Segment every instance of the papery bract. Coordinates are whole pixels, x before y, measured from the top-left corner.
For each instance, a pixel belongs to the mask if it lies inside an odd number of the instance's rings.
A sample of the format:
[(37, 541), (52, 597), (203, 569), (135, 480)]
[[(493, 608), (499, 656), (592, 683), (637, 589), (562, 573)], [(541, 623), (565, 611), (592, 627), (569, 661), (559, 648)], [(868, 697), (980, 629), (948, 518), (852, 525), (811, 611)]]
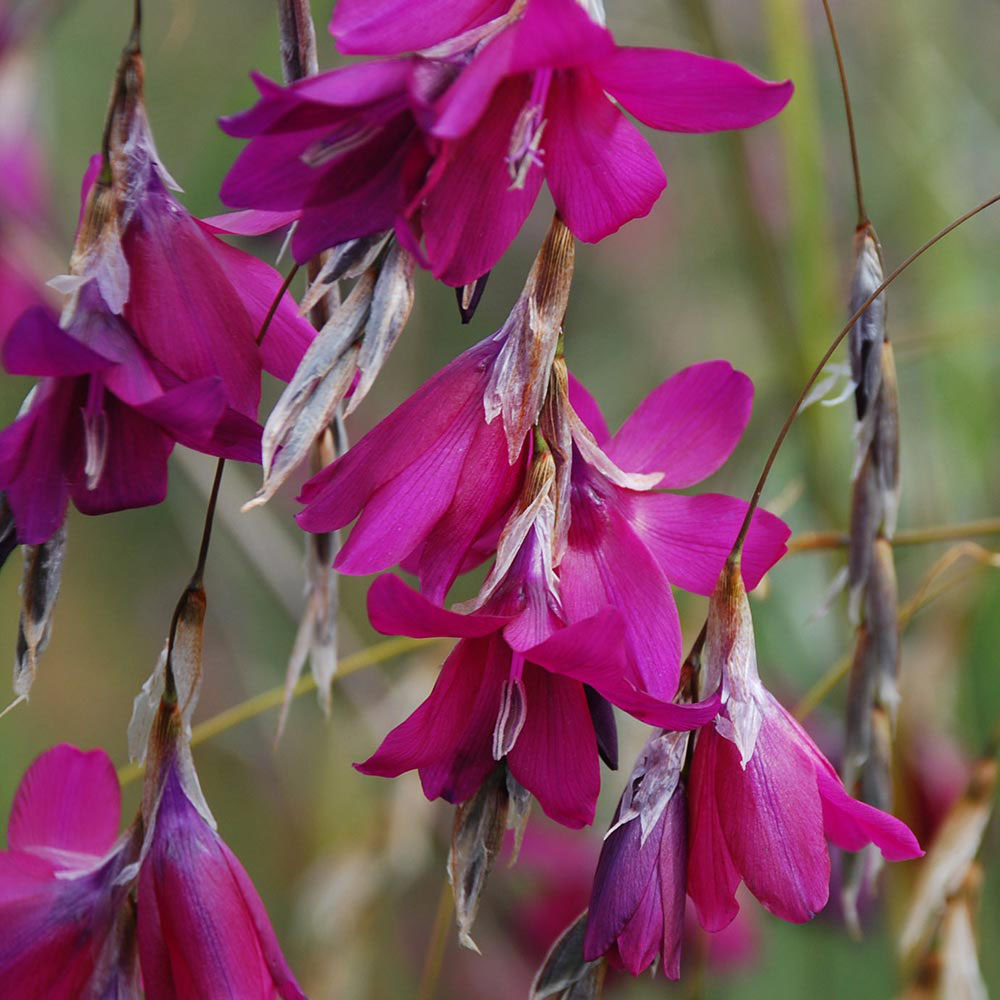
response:
[(103, 996), (120, 971), (128, 974), (129, 956), (114, 954), (114, 925), (128, 888), (115, 883), (117, 877), (138, 848), (127, 835), (118, 840), (121, 795), (113, 764), (103, 751), (84, 752), (64, 744), (47, 751), (28, 768), (15, 796), (8, 831), (9, 850), (0, 854), (0, 993), (5, 997), (44, 997), (48, 1000), (78, 1000), (82, 997)]

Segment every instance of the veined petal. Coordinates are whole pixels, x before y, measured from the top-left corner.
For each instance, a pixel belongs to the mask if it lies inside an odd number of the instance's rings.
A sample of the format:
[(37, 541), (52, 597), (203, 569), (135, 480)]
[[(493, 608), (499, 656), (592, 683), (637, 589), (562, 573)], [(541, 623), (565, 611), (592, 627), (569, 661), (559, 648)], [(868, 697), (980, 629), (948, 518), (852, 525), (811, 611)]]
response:
[(658, 485), (669, 490), (691, 486), (719, 469), (738, 442), (749, 419), (754, 389), (749, 378), (725, 361), (712, 361), (691, 366), (675, 374), (646, 397), (614, 436), (607, 450), (609, 457), (623, 470), (647, 473), (663, 472)]
[(376, 579), (369, 590), (367, 604), (369, 618), (375, 630), (388, 635), (406, 635), (417, 638), (438, 637), (472, 638), (486, 636), (503, 628), (510, 618), (479, 613), (464, 615), (443, 609), (409, 587), (397, 577), (387, 574)]
[(599, 406), (596, 401), (586, 388), (573, 374), (569, 372), (569, 400), (571, 405), (584, 424), (591, 433), (599, 446), (604, 447), (610, 439), (611, 435)]
[(393, 778), (406, 771), (419, 767), (425, 794), (430, 798), (442, 797), (453, 803), (462, 802), (473, 794), (496, 763), (492, 756), (491, 737), (500, 703), (501, 685), (510, 672), (510, 650), (498, 635), (484, 638), (461, 640), (446, 660), (430, 695), (405, 721), (390, 732), (373, 756), (356, 767), (361, 773)]
[(28, 850), (32, 848), (48, 848), (101, 856), (109, 851), (118, 835), (121, 807), (121, 793), (116, 773), (110, 758), (101, 750), (85, 752), (67, 744), (59, 744), (38, 757), (25, 773), (14, 797), (8, 830), (8, 843), (11, 850)]
[(778, 114), (792, 97), (792, 82), (774, 83), (762, 80), (736, 64), (679, 50), (619, 47), (591, 68), (603, 88), (611, 94), (634, 116), (651, 127), (672, 132), (699, 133), (754, 126)]
[(776, 722), (771, 712), (766, 714), (758, 734), (755, 751), (743, 770), (737, 746), (726, 739), (719, 741), (715, 766), (715, 787), (721, 825), (732, 860), (752, 893), (770, 911), (783, 920), (805, 923), (825, 906), (829, 891), (830, 863), (823, 827), (823, 814), (812, 762)]
[(534, 795), (547, 815), (557, 822), (574, 829), (592, 824), (600, 787), (600, 770), (595, 733), (582, 684), (549, 672), (528, 661), (523, 674), (527, 706), (524, 726), (507, 757), (511, 772), (520, 784)]
[(655, 153), (638, 131), (609, 100), (594, 78), (584, 71), (562, 71), (554, 75), (546, 107), (548, 123), (542, 138), (545, 175), (560, 215), (575, 235), (586, 242), (595, 243), (616, 231), (629, 220), (646, 216), (666, 185), (666, 179)]
[(720, 804), (717, 797), (716, 778), (720, 746), (726, 742), (715, 730), (714, 726), (707, 726), (698, 732), (692, 767), (689, 800), (690, 826), (687, 889), (694, 903), (701, 926), (711, 933), (721, 931), (733, 921), (740, 909), (735, 896), (741, 877), (731, 858), (720, 820)]
[(501, 15), (510, 4), (501, 0), (425, 0), (419, 11), (415, 11), (410, 0), (342, 0), (335, 5), (329, 28), (341, 51), (347, 54), (387, 55), (424, 49)]
[(425, 236), (427, 257), (435, 277), (457, 287), (474, 281), (496, 264), (517, 234), (535, 202), (542, 183), (543, 171), (536, 168), (528, 169), (523, 187), (512, 189), (506, 161), (515, 124), (531, 92), (531, 79), (520, 76), (504, 80), (494, 93), (487, 110), (472, 129), (460, 139), (447, 141), (428, 177), (425, 196), (420, 213)]
[(621, 608), (624, 615), (626, 640), (645, 690), (665, 702), (670, 702), (676, 692), (681, 660), (680, 624), (669, 583), (661, 568), (621, 512), (612, 495), (598, 495), (588, 482), (578, 479), (573, 484), (572, 517), (567, 548), (560, 567), (560, 592), (567, 621), (574, 622), (587, 618), (607, 606)]
[[(719, 494), (704, 494), (691, 496), (654, 492), (636, 493), (627, 496), (628, 518), (636, 532), (652, 553), (673, 585), (693, 593), (711, 596), (745, 515), (747, 504), (743, 500)], [(766, 572), (784, 555), (790, 530), (782, 520), (767, 512), (757, 509), (744, 547), (741, 567), (747, 588), (752, 589)]]

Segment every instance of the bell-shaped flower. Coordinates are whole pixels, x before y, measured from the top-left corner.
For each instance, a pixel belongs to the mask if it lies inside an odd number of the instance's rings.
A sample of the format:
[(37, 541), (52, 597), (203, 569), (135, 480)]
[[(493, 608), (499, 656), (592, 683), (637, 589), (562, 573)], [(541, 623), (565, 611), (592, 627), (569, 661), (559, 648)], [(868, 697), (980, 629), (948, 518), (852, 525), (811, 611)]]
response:
[(162, 702), (150, 733), (143, 810), (146, 830), (138, 876), (138, 944), (146, 1000), (196, 1000), (235, 997), (268, 1000), (305, 1000), (285, 959), (260, 898), (242, 865), (216, 832), (215, 823), (202, 794), (191, 758), (184, 718), (178, 705)]
[(533, 527), (509, 561), (498, 555), (502, 570), (487, 580), (485, 601), (468, 614), (445, 610), (391, 576), (378, 578), (369, 592), (368, 613), (374, 627), (386, 634), (459, 637), (428, 698), (408, 719), (390, 733), (373, 756), (358, 767), (364, 773), (390, 777), (418, 768), (426, 796), (461, 803), (475, 793), (498, 760), (505, 759), (515, 780), (535, 796), (549, 817), (576, 828), (592, 822), (600, 783), (598, 753), (613, 754), (602, 698), (651, 724), (688, 731), (711, 720), (717, 708), (717, 697), (693, 706), (664, 703), (643, 689), (641, 679), (626, 657), (622, 619), (617, 611), (607, 607), (568, 628), (563, 622), (548, 554), (552, 519), (546, 528)]
[[(134, 973), (134, 953), (128, 949), (128, 922), (132, 916), (126, 901), (128, 886), (118, 878), (139, 852), (135, 830), (118, 837), (120, 817), (120, 789), (112, 762), (102, 751), (84, 752), (63, 743), (44, 753), (29, 768), (16, 791), (8, 829), (8, 850), (0, 854), (0, 994), (5, 997), (44, 997), (48, 1000), (72, 1000), (94, 996), (138, 997)], [(114, 992), (123, 984), (132, 984), (132, 992)]]
[(705, 930), (718, 931), (731, 922), (739, 909), (734, 895), (741, 879), (767, 910), (788, 921), (805, 922), (824, 907), (829, 895), (830, 863), (827, 839), (844, 850), (855, 851), (875, 843), (888, 861), (910, 860), (923, 854), (912, 832), (899, 820), (849, 796), (833, 767), (801, 726), (762, 684), (758, 674), (750, 607), (737, 563), (730, 559), (721, 575), (710, 605), (703, 658), (704, 690), (721, 688), (722, 710), (713, 724), (699, 731), (693, 760), (689, 796), (691, 814), (688, 889)]
[(229, 406), (220, 377), (210, 376), (185, 382), (145, 351), (126, 322), (108, 310), (95, 287), (81, 289), (69, 326), (63, 329), (42, 306), (25, 313), (10, 332), (3, 347), (3, 364), (8, 372), (41, 377), (17, 420), (0, 433), (0, 487), (6, 492), (21, 544), (41, 544), (54, 536), (64, 518), (69, 497), (83, 514), (99, 514), (162, 502), (167, 492), (167, 459), (176, 441), (210, 454), (250, 461), (259, 460), (259, 426)]
[(584, 958), (589, 962), (606, 955), (611, 965), (637, 975), (661, 957), (665, 974), (673, 980), (679, 977), (685, 913), (687, 838), (687, 813), (682, 775), (689, 739), (688, 733), (658, 732), (651, 737), (637, 761), (604, 841), (593, 885), (584, 942)]
[(623, 47), (574, 0), (528, 0), (517, 20), (500, 19), (501, 29), (477, 48), (471, 61), (436, 104), (431, 134), (443, 142), (411, 211), (419, 213), (429, 264), (435, 276), (454, 286), (470, 283), (494, 266), (518, 233), (546, 179), (561, 217), (577, 237), (586, 242), (598, 242), (631, 220), (648, 214), (667, 182), (653, 150), (620, 108), (652, 128), (676, 132), (710, 132), (754, 126), (778, 114), (792, 95), (791, 83), (767, 83), (734, 64), (677, 50)]
[[(596, 405), (578, 382), (570, 381), (569, 400), (598, 447), (594, 448), (578, 430), (574, 438), (568, 542), (558, 569), (562, 604), (570, 623), (589, 617), (606, 604), (622, 609), (630, 654), (642, 675), (645, 688), (667, 702), (675, 696), (682, 656), (680, 625), (670, 586), (694, 593), (710, 595), (746, 512), (745, 501), (720, 494), (683, 495), (666, 491), (689, 487), (720, 469), (738, 442), (750, 416), (753, 388), (750, 379), (722, 360), (694, 365), (674, 375), (647, 396), (612, 437)], [(783, 554), (790, 529), (768, 512), (756, 512), (747, 541), (744, 562), (751, 588)]]
[(333, 565), (342, 572), (361, 575), (382, 570), (399, 563), (418, 574), (425, 594), (440, 604), (458, 574), (487, 559), (523, 485), (531, 449), (531, 433), (539, 419), (547, 393), (569, 295), (574, 255), (572, 236), (557, 217), (534, 263), (522, 292), (501, 330), (469, 349), (431, 379), (342, 456), (307, 482), (299, 499), (307, 505), (297, 518), (301, 526), (311, 532), (335, 531), (361, 515)]
[(305, 262), (324, 249), (395, 227), (407, 243), (410, 224), (404, 220), (405, 209), (417, 191), (430, 161), (429, 141), (418, 125), (418, 118), (426, 116), (429, 104), (454, 76), (457, 66), (413, 57), (342, 67), (282, 86), (254, 73), (253, 79), (261, 95), (254, 108), (221, 120), (220, 125), (230, 135), (251, 140), (228, 172), (219, 194), (225, 204), (259, 211), (247, 214), (267, 230), (297, 219), (291, 245), (296, 261)]

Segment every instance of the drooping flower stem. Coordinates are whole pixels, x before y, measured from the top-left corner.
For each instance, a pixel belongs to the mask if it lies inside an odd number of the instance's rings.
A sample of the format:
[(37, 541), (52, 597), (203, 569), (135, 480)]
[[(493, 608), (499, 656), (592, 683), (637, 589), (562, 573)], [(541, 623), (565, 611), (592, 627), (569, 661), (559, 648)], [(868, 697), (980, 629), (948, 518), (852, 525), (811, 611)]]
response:
[(829, 0), (822, 0), (824, 10), (834, 51), (842, 92), (850, 146), (857, 207), (857, 229), (862, 229), (870, 223), (864, 204), (859, 158), (850, 95), (841, 50)]
[(729, 562), (738, 564), (751, 522), (772, 467), (783, 442), (806, 397), (834, 353), (857, 321), (874, 301), (912, 264), (928, 250), (950, 233), (981, 212), (1000, 201), (1000, 193), (997, 193), (953, 221), (928, 240), (897, 266), (857, 309), (831, 343), (810, 376), (779, 431), (754, 490), (743, 522), (729, 556)]
[[(203, 578), (208, 555), (218, 498), (226, 462), (225, 458), (220, 458), (217, 463), (206, 511), (198, 557), (192, 577), (182, 593), (174, 610), (169, 631), (165, 675), (165, 692), (168, 697), (176, 697), (171, 658), (177, 633), (177, 627), (186, 606), (193, 595), (200, 593), (201, 600), (204, 600)], [(262, 344), (277, 309), (299, 269), (296, 263), (290, 270), (275, 296), (263, 320), (255, 341), (258, 347)]]

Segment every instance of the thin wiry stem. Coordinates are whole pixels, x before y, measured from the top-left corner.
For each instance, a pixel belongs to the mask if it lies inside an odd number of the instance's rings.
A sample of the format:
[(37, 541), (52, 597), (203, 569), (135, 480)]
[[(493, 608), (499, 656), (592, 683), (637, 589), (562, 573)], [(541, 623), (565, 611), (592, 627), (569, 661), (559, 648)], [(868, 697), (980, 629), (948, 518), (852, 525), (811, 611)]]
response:
[(418, 1000), (433, 1000), (436, 993), (448, 937), (448, 933), (454, 908), (454, 896), (449, 882), (445, 880), (440, 894), (431, 935), (427, 946), (419, 985)]
[[(191, 745), (195, 746), (281, 705), (284, 699), (284, 685), (281, 684), (243, 701), (206, 720), (193, 728)], [(421, 647), (432, 645), (442, 640), (396, 637), (370, 646), (344, 658), (339, 665), (337, 677), (342, 678), (368, 667)], [(127, 784), (139, 778), (145, 771), (141, 764), (130, 764), (119, 769), (118, 776), (122, 785)], [(302, 678), (293, 690), (293, 697), (298, 697), (315, 689), (316, 683), (314, 676), (309, 675)]]
[(783, 424), (771, 449), (753, 493), (743, 522), (729, 557), (729, 563), (738, 563), (754, 512), (759, 504), (761, 494), (781, 446), (807, 395), (839, 345), (869, 306), (912, 264), (939, 241), (964, 223), (1000, 200), (999, 192), (978, 205), (950, 223), (907, 257), (857, 309), (834, 339), (813, 371)]
[(829, 0), (822, 0), (823, 7), (828, 25), (841, 84), (850, 145), (858, 216), (856, 228), (860, 229), (868, 224), (869, 220), (865, 209), (857, 143), (850, 95), (841, 50)]
[[(1000, 517), (959, 523), (936, 525), (904, 531), (897, 531), (889, 541), (895, 547), (927, 544), (1000, 534)], [(849, 535), (843, 532), (807, 532), (792, 537), (787, 544), (787, 554), (844, 548), (849, 545)]]

